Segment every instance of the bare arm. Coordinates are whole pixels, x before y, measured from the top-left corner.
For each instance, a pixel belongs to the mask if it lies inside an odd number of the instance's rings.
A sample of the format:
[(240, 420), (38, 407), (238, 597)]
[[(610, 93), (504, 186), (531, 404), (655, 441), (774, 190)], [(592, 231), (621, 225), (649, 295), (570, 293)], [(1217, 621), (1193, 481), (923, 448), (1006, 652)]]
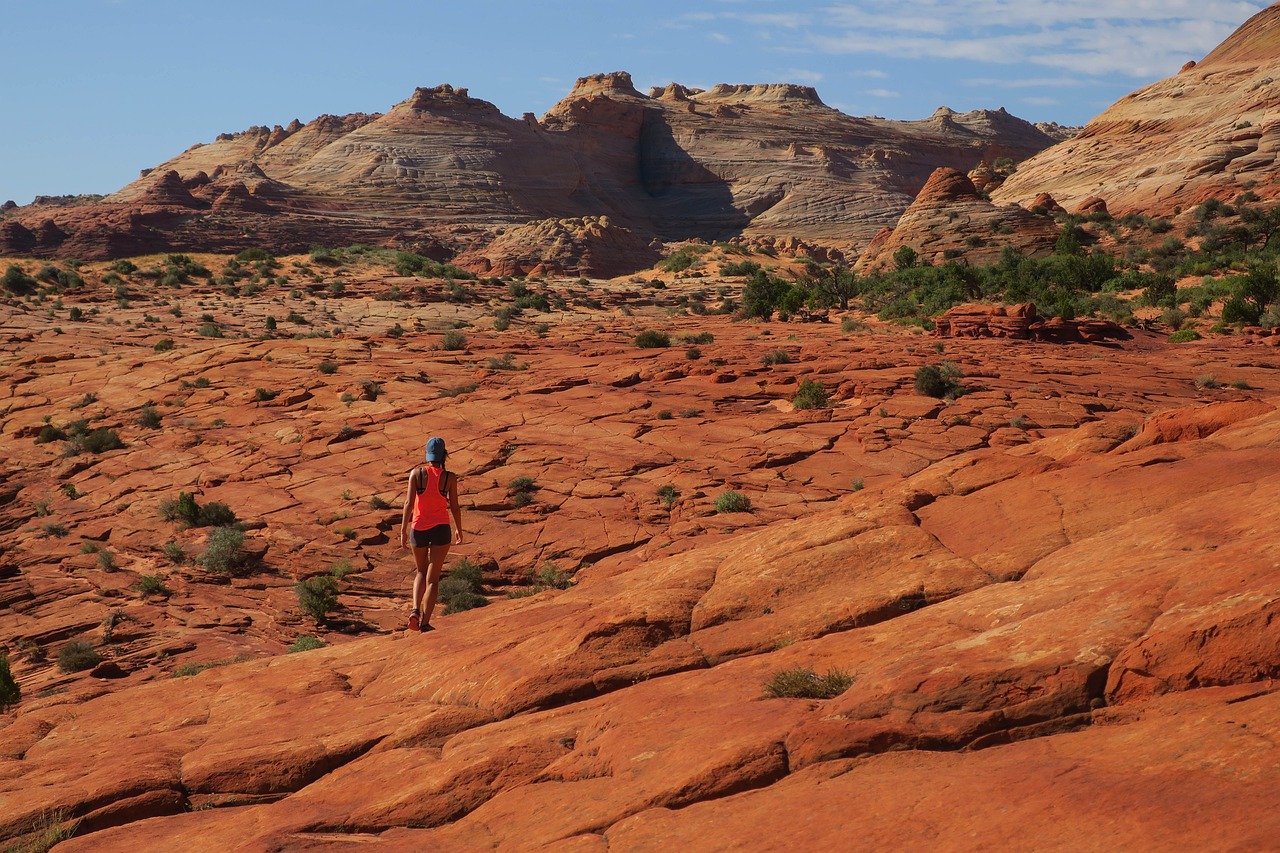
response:
[(404, 503), (401, 530), (402, 547), (410, 548), (410, 528), (415, 498), (416, 500), (416, 490), (414, 486), (414, 479), (417, 470), (416, 467), (410, 475)]

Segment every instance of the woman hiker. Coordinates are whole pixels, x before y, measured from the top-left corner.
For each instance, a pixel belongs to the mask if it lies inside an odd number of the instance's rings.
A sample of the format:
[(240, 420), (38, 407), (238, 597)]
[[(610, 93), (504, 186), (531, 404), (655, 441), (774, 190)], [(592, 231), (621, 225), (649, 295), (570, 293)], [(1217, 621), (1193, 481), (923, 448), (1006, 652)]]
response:
[[(425, 454), (426, 465), (416, 467), (410, 474), (401, 528), (402, 545), (411, 548), (415, 563), (415, 574), (412, 590), (412, 609), (408, 618), (408, 630), (425, 632), (433, 629), (430, 619), (437, 601), (439, 583), (445, 559), (452, 543), (462, 545), (462, 523), (456, 475), (445, 470), (446, 448), (443, 438), (431, 437), (426, 444)], [(450, 527), (450, 515), (453, 521), (452, 534)]]

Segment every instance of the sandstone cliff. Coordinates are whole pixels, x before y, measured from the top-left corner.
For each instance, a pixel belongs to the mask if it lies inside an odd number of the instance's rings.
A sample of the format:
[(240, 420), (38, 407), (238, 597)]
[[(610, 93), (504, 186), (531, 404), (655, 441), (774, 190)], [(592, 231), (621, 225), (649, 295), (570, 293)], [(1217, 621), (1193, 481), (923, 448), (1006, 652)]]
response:
[(1124, 97), (1091, 122), (1077, 135), (1023, 164), (991, 197), (998, 203), (1016, 202), (1029, 207), (1038, 193), (1047, 192), (1071, 212), (1089, 197), (1103, 197), (1113, 215), (1135, 212), (1164, 216), (1214, 197), (1228, 202), (1247, 190), (1266, 200), (1280, 198), (1280, 188), (1274, 178), (1280, 142), (1280, 126), (1275, 113), (1280, 100), (1280, 3), (1258, 13), (1200, 63), (1190, 63), (1179, 73)]
[(789, 85), (723, 85), (704, 91), (673, 85), (642, 95), (622, 72), (586, 77), (542, 119), (505, 117), (492, 105), (448, 84), (418, 91), (383, 115), (323, 116), (312, 121), (227, 134), (161, 164), (99, 203), (34, 205), (6, 212), (0, 253), (95, 258), (162, 250), (240, 250), (249, 242), (275, 251), (304, 250), (313, 244), (435, 242), (456, 250), (483, 250), (498, 229), (538, 220), (605, 216), (643, 241), (722, 240), (740, 236), (799, 240), (847, 252), (861, 249), (881, 227), (893, 224), (938, 166), (966, 170), (1006, 157), (1020, 161), (1054, 143), (1043, 131), (1000, 110), (957, 114), (944, 108), (928, 119), (910, 122), (850, 117), (823, 104), (813, 88)]

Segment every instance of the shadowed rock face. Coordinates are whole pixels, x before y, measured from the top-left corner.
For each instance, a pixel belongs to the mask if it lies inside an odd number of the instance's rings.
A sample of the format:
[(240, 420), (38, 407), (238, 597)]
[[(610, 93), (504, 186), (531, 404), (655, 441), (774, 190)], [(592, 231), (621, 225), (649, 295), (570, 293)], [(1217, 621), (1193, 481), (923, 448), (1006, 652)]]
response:
[(153, 250), (239, 250), (250, 233), (254, 244), (282, 253), (320, 244), (437, 242), (482, 252), (497, 228), (537, 221), (606, 216), (641, 241), (722, 240), (738, 236), (799, 240), (844, 251), (858, 249), (901, 214), (936, 167), (965, 170), (1000, 157), (1023, 159), (1053, 144), (1049, 135), (1001, 111), (957, 114), (945, 109), (925, 121), (905, 122), (850, 117), (824, 105), (813, 88), (790, 85), (720, 85), (706, 92), (673, 85), (644, 96), (622, 72), (582, 78), (570, 94), (541, 119), (505, 117), (491, 104), (448, 85), (418, 91), (384, 115), (323, 116), (313, 121), (225, 134), (161, 164), (99, 204), (72, 206), (48, 204), (10, 210), (5, 217), (31, 232), (39, 221), (52, 218), (65, 233), (31, 241), (22, 231), (0, 231), (0, 252), (103, 258), (118, 244)]
[(1274, 177), (1280, 138), (1273, 109), (1280, 96), (1280, 8), (1274, 5), (1253, 17), (1199, 64), (1189, 63), (1180, 73), (1124, 97), (1091, 122), (1078, 135), (1023, 164), (992, 196), (997, 203), (1017, 202), (1029, 207), (1037, 193), (1047, 192), (1073, 213), (1089, 197), (1102, 197), (1113, 216), (1133, 212), (1163, 216), (1213, 197), (1228, 201), (1248, 190), (1266, 200), (1280, 197)]
[[(672, 849), (844, 849), (855, 808), (861, 848), (872, 850), (1050, 847), (1077, 849), (1105, 823), (1098, 849), (1266, 849), (1277, 835), (1280, 755), (1270, 733), (1280, 715), (1280, 545), (1266, 533), (1280, 524), (1280, 353), (1243, 335), (1175, 346), (1152, 334), (1098, 346), (968, 338), (933, 342), (892, 326), (847, 336), (828, 323), (769, 327), (667, 312), (706, 283), (675, 279), (653, 294), (617, 284), (548, 283), (548, 293), (582, 304), (517, 320), (501, 334), (484, 322), (505, 288), (476, 282), (477, 299), (449, 304), (440, 280), (348, 276), (345, 294), (290, 301), (303, 326), (343, 325), (341, 336), (255, 339), (286, 294), (231, 298), (202, 284), (115, 306), (101, 265), (89, 265), (85, 291), (63, 297), (85, 312), (55, 335), (45, 311), (12, 299), (4, 326), (0, 482), (0, 629), (24, 693), (17, 710), (0, 716), (0, 838), (19, 836), (50, 812), (84, 820), (65, 850), (216, 849)], [(393, 541), (405, 475), (429, 433), (446, 435), (463, 488), (468, 544), (453, 553), (483, 565), (491, 589), (551, 560), (577, 570), (575, 586), (440, 617), (429, 635), (402, 632), (409, 557)], [(157, 506), (181, 490), (236, 509), (260, 566), (223, 582), (162, 549), (168, 542), (199, 555), (209, 532), (163, 519)], [(336, 623), (322, 630), (301, 615), (292, 586), (348, 559)], [(76, 417), (120, 432), (125, 448), (66, 456), (59, 442), (37, 443), (46, 415), (59, 427)], [(91, 639), (113, 665), (71, 675), (25, 657), (31, 640), (56, 653), (69, 639)], [(852, 678), (835, 698), (767, 698), (765, 683), (795, 668)], [(957, 364), (969, 392), (952, 401), (918, 396), (911, 382), (917, 367), (944, 358)], [(713, 334), (696, 359), (679, 346), (641, 351), (631, 343), (641, 328)], [(832, 408), (798, 412), (790, 402), (800, 381), (813, 376), (830, 390)], [(710, 505), (726, 486), (751, 496), (753, 512), (717, 514)], [(539, 485), (531, 505), (513, 507), (507, 485), (521, 475)], [(329, 648), (283, 655), (299, 633), (321, 633)], [(441, 334), (466, 321), (466, 349), (440, 350)], [(171, 594), (141, 596), (137, 584), (162, 574)], [(224, 339), (199, 334), (202, 310), (227, 328)], [(394, 285), (421, 301), (371, 299)], [(156, 429), (139, 422), (148, 401), (163, 415)], [(1226, 387), (1207, 389), (1193, 380), (1211, 369)], [(170, 677), (199, 663), (224, 663), (192, 677)], [(669, 508), (656, 499), (662, 484), (679, 492)], [(492, 365), (509, 352), (519, 370)]]

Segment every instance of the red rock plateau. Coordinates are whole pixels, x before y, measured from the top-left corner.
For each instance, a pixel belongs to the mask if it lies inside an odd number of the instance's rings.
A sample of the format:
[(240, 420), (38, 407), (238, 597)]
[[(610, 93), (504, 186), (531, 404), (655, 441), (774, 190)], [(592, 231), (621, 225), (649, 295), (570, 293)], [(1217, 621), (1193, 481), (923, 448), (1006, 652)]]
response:
[[(284, 261), (295, 281), (237, 297), (202, 284), (152, 289), (117, 304), (100, 263), (60, 303), (8, 300), (1, 315), (0, 628), (23, 699), (0, 718), (0, 839), (64, 830), (57, 851), (264, 850), (1266, 850), (1280, 845), (1280, 691), (1280, 410), (1280, 352), (1245, 334), (1176, 345), (1138, 329), (1130, 340), (1062, 344), (977, 337), (941, 339), (866, 319), (862, 325), (741, 323), (711, 313), (742, 279), (528, 280), (550, 310), (495, 317), (514, 302), (507, 285), (387, 276), (385, 267), (353, 261), (308, 287), (305, 258)], [(434, 633), (403, 632), (410, 560), (394, 543), (406, 473), (430, 434), (446, 436), (462, 486), (467, 541), (450, 555), (482, 565), (489, 606), (436, 617)], [(245, 526), (251, 564), (226, 576), (200, 566), (210, 528), (183, 529), (158, 511), (181, 492), (232, 508)], [(344, 565), (337, 613), (322, 627), (303, 614), (292, 584)], [(124, 446), (94, 455), (37, 438), (78, 419), (118, 434)], [(950, 400), (915, 393), (916, 369), (948, 361), (968, 393)], [(841, 682), (826, 698), (771, 697), (780, 672)], [(94, 670), (65, 674), (52, 661), (74, 639), (94, 645), (105, 661)], [(508, 599), (550, 562), (574, 578), (571, 586)], [(804, 379), (824, 385), (829, 406), (800, 411), (791, 402)], [(716, 512), (715, 503), (730, 488), (750, 500), (750, 512)], [(641, 350), (633, 341), (642, 330), (666, 332), (674, 345)], [(327, 647), (285, 655), (300, 634), (318, 635)], [(142, 595), (146, 576), (168, 590)], [(533, 500), (512, 495), (526, 477)]]
[(1189, 63), (1180, 73), (1126, 96), (1092, 121), (1077, 136), (1018, 166), (1017, 171), (991, 194), (996, 203), (1031, 206), (1039, 193), (1046, 193), (1073, 213), (1093, 196), (1102, 198), (1113, 216), (1131, 212), (1164, 217), (1214, 197), (1227, 202), (1246, 191), (1268, 201), (1280, 197), (1280, 188), (1274, 179), (1280, 145), (1280, 123), (1275, 110), (1280, 101), (1280, 3), (1258, 13), (1200, 63)]
[[(937, 167), (966, 171), (1004, 157), (1022, 161), (1056, 141), (1039, 128), (999, 110), (958, 114), (943, 107), (926, 120), (906, 122), (848, 116), (825, 105), (812, 88), (792, 85), (720, 85), (704, 92), (674, 84), (642, 95), (622, 72), (581, 78), (570, 95), (542, 117), (508, 118), (494, 106), (449, 85), (419, 90), (384, 115), (322, 116), (306, 124), (255, 128), (194, 146), (101, 201), (65, 204), (57, 199), (0, 212), (0, 255), (98, 259), (167, 251), (240, 251), (250, 233), (257, 245), (278, 253), (362, 242), (410, 249), (444, 260), (465, 251), (468, 267), (479, 274), (516, 265), (531, 251), (578, 264), (567, 272), (605, 277), (646, 268), (658, 257), (651, 241), (722, 240), (738, 237), (801, 240), (851, 255), (898, 218)], [(555, 224), (528, 229), (540, 241), (513, 254), (500, 235), (542, 219)]]

